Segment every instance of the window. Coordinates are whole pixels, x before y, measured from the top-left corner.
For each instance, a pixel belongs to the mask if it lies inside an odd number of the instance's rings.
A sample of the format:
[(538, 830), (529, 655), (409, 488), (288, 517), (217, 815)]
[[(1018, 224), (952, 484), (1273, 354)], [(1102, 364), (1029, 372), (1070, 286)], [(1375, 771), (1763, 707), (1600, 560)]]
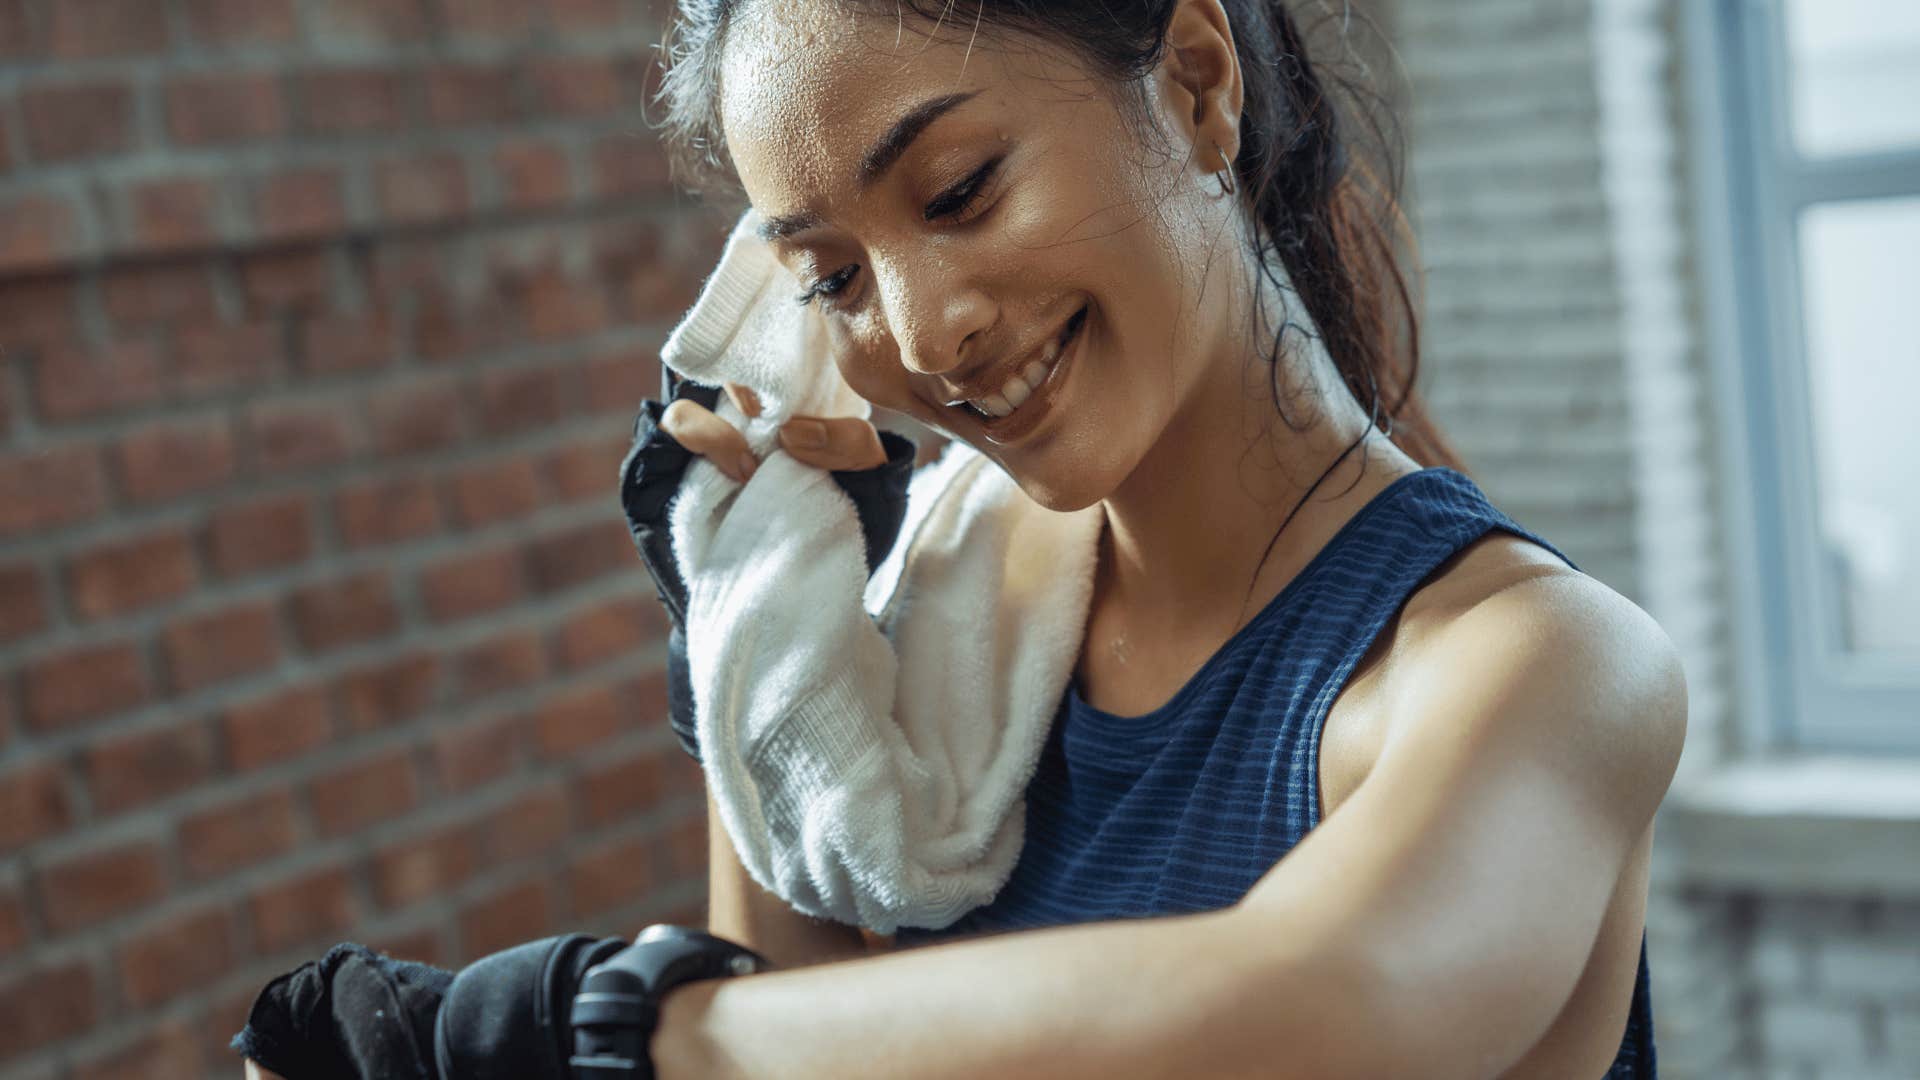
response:
[(1746, 683), (1774, 741), (1811, 748), (1920, 751), (1920, 105), (1920, 5), (1899, 0), (1713, 0), (1695, 27), (1705, 51), (1701, 117), (1698, 159), (1719, 161), (1703, 190), (1703, 213), (1723, 215), (1707, 258), (1718, 266), (1724, 312), (1717, 322), (1719, 394), (1728, 411), (1729, 483), (1743, 485), (1741, 515), (1728, 527), (1747, 530), (1735, 589), (1741, 593)]

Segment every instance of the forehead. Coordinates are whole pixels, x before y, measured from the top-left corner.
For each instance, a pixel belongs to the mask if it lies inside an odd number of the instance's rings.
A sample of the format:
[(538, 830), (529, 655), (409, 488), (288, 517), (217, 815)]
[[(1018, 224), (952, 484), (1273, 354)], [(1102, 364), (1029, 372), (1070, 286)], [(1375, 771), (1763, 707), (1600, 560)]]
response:
[(935, 95), (984, 88), (986, 100), (1019, 79), (1033, 62), (970, 33), (971, 27), (940, 26), (937, 31), (914, 15), (870, 14), (840, 3), (764, 0), (746, 5), (728, 31), (720, 68), (720, 120), (735, 168), (752, 202), (764, 208), (763, 197), (785, 205), (849, 182), (867, 145), (908, 109)]

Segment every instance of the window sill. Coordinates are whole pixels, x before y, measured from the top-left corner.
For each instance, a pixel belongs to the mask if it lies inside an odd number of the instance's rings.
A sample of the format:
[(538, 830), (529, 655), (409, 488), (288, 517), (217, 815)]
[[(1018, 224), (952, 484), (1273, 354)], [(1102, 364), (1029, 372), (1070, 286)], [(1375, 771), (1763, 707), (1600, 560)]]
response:
[(1920, 760), (1810, 756), (1746, 761), (1730, 764), (1674, 786), (1660, 812), (1656, 833), (1658, 872), (1684, 884), (1714, 888), (1897, 898), (1920, 896)]

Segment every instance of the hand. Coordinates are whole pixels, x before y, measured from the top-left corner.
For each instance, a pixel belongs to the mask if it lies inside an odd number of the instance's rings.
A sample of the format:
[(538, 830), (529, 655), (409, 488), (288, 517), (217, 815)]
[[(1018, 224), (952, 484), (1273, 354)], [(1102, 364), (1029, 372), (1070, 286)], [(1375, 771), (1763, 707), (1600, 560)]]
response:
[[(780, 446), (800, 462), (831, 471), (854, 471), (877, 467), (887, 461), (887, 454), (872, 423), (856, 417), (823, 418), (795, 416), (780, 428)], [(758, 467), (742, 432), (693, 400), (674, 401), (663, 413), (659, 426), (690, 452), (706, 457), (731, 479), (744, 484)], [(723, 388), (744, 415), (758, 417), (762, 406), (750, 388), (730, 383)]]
[(249, 1058), (245, 1063), (245, 1080), (285, 1080), (285, 1078), (260, 1066)]

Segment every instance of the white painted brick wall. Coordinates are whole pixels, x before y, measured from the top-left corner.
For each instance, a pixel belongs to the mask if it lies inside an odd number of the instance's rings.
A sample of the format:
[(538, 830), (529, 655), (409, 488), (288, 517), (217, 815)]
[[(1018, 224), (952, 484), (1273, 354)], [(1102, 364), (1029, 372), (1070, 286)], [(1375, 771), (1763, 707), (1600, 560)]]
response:
[[(1495, 502), (1654, 615), (1682, 650), (1691, 690), (1689, 747), (1682, 771), (1708, 768), (1735, 745), (1714, 456), (1715, 399), (1701, 338), (1682, 86), (1677, 0), (1398, 0), (1386, 18), (1406, 72), (1409, 202), (1426, 271), (1423, 382), (1436, 415)], [(1670, 862), (1658, 861), (1649, 902), (1648, 938), (1662, 1075), (1705, 1080), (1920, 1080), (1920, 903), (1724, 894), (1689, 888)]]

